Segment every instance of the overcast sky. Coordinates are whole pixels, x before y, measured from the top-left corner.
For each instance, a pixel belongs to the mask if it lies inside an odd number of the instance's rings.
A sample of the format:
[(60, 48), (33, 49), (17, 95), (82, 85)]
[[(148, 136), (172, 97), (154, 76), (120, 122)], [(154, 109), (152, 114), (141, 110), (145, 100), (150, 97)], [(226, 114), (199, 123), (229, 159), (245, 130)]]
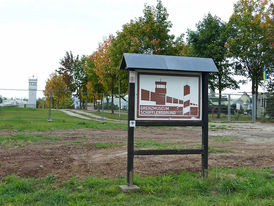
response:
[[(145, 3), (152, 5), (156, 5), (156, 0), (0, 0), (0, 89), (24, 89), (28, 89), (28, 78), (33, 75), (38, 76), (38, 89), (44, 89), (46, 80), (52, 72), (59, 67), (59, 60), (64, 57), (66, 51), (71, 51), (75, 55), (91, 55), (97, 48), (99, 43), (110, 34), (114, 34), (123, 27), (122, 25), (137, 17), (142, 16)], [(187, 31), (187, 29), (195, 30), (195, 24), (203, 18), (208, 12), (221, 18), (223, 20), (227, 22), (233, 11), (233, 5), (237, 0), (163, 0), (163, 5), (166, 7), (169, 14), (169, 20), (174, 24), (170, 32), (177, 36)], [(6, 94), (0, 90), (0, 95)]]

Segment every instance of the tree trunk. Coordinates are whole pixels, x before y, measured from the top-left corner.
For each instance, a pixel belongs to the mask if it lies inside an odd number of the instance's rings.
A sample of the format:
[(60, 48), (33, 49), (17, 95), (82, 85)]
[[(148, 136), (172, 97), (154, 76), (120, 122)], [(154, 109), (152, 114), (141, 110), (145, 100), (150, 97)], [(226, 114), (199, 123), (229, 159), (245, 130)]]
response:
[(221, 102), (222, 94), (221, 96), (221, 91), (219, 88), (219, 92), (218, 105), (218, 109), (217, 118), (220, 118), (221, 110)]
[(82, 108), (82, 96), (80, 91), (79, 93), (78, 97), (79, 95), (80, 108), (81, 110)]
[(252, 95), (256, 93), (255, 90), (255, 81), (256, 80), (252, 79)]
[(256, 99), (255, 106), (256, 104), (256, 109), (255, 116), (257, 120), (257, 109), (258, 95), (258, 91), (259, 81), (257, 77), (256, 80), (256, 84), (255, 89)]
[(114, 113), (114, 96), (112, 92), (111, 97), (111, 111), (113, 115)]
[(111, 87), (111, 113), (114, 114), (114, 78), (116, 78), (112, 76)]
[[(253, 95), (256, 95), (256, 81), (253, 77), (252, 80), (252, 97), (251, 97), (253, 101)], [(252, 101), (252, 111), (254, 107), (253, 106), (254, 102), (255, 104), (257, 103)], [(256, 100), (257, 102), (257, 97)]]
[(95, 109), (96, 103), (95, 105), (96, 100), (94, 95), (93, 100), (93, 104)]
[[(99, 93), (98, 86), (97, 88), (97, 96), (96, 100), (97, 108), (98, 112), (100, 112), (100, 107), (98, 106), (100, 106), (98, 102), (97, 101), (97, 97), (99, 99), (100, 94)], [(102, 103), (102, 102), (101, 101), (101, 103)]]

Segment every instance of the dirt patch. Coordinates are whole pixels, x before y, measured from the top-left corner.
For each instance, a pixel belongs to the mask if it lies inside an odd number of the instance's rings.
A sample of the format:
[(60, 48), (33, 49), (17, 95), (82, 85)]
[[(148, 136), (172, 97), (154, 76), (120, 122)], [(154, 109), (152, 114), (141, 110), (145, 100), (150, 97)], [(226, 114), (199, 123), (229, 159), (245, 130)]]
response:
[[(62, 141), (54, 142), (43, 141), (45, 142), (27, 143), (25, 147), (12, 148), (0, 147), (0, 178), (9, 174), (16, 174), (23, 177), (41, 177), (50, 174), (57, 174), (59, 178), (65, 180), (73, 176), (117, 177), (126, 176), (127, 150), (127, 131), (119, 130), (106, 130), (76, 129), (74, 130), (54, 130), (34, 132), (24, 132), (31, 134), (43, 134), (62, 138)], [(217, 129), (218, 125), (211, 127), (209, 134), (209, 142), (210, 148), (220, 149), (209, 154), (209, 167), (233, 167), (245, 166), (256, 168), (274, 168), (274, 124), (242, 124), (230, 124), (222, 125), (221, 129)], [(165, 155), (163, 156), (135, 156), (134, 167), (134, 172), (142, 176), (155, 175), (169, 173), (179, 173), (185, 170), (199, 172), (201, 168), (201, 159), (200, 155)], [(169, 143), (173, 145), (180, 145), (187, 148), (199, 148), (201, 145), (201, 128), (191, 127), (177, 127), (173, 128), (146, 128), (136, 129), (135, 134), (135, 141), (150, 142)], [(14, 131), (4, 130), (0, 130), (0, 136), (9, 136), (19, 133)], [(95, 143), (99, 143), (106, 144), (106, 148), (98, 148)]]

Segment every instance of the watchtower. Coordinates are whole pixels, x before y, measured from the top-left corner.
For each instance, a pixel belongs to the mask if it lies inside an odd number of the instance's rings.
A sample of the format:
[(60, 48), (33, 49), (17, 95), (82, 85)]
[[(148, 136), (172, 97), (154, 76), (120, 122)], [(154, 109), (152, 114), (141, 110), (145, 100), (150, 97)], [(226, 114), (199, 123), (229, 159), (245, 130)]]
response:
[(28, 103), (27, 107), (34, 108), (36, 108), (36, 101), (37, 85), (37, 77), (36, 79), (33, 75), (30, 79), (29, 77), (29, 94)]

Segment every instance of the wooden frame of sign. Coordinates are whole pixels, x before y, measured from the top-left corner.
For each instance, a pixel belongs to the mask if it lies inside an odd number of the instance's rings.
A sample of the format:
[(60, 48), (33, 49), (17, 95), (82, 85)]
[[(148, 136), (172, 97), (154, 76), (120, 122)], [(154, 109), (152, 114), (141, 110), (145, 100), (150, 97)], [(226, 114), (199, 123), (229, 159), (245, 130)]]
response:
[[(133, 184), (134, 155), (166, 155), (201, 154), (201, 172), (203, 177), (207, 177), (208, 161), (208, 75), (209, 71), (185, 70), (179, 71), (176, 69), (172, 70), (158, 69), (151, 69), (143, 66), (139, 68), (129, 65), (132, 62), (126, 62), (125, 55), (133, 56), (137, 54), (124, 54), (120, 69), (129, 69), (128, 100), (128, 134), (127, 157), (127, 186), (135, 188)], [(202, 147), (199, 149), (179, 149), (157, 150), (134, 150), (134, 128), (137, 126), (202, 126)], [(148, 55), (152, 58), (157, 58), (161, 55)], [(212, 60), (214, 72), (217, 70)], [(170, 56), (160, 56), (164, 58), (170, 58)], [(137, 59), (144, 56), (137, 55)]]

